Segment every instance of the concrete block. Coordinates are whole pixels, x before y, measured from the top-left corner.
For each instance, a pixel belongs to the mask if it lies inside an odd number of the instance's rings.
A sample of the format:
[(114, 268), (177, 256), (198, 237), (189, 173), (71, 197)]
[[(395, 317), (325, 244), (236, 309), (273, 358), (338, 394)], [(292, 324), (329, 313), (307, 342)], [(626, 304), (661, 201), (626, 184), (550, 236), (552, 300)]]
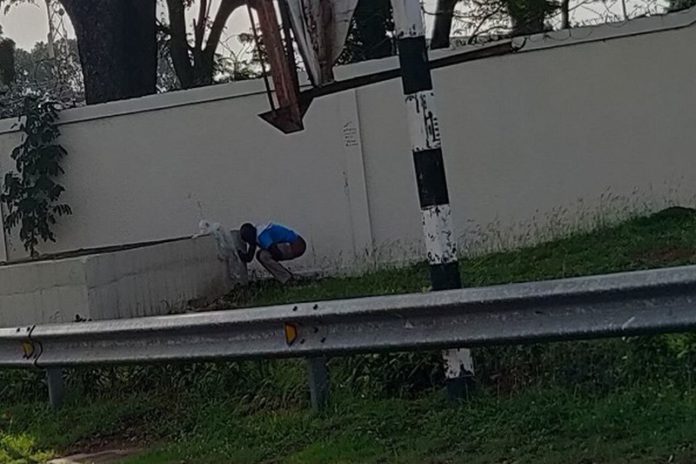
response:
[(193, 240), (179, 240), (134, 248), (60, 259), (0, 266), (0, 327), (8, 327), (74, 321), (76, 317), (98, 320), (140, 317), (165, 314), (183, 310), (191, 300), (220, 297), (230, 290), (224, 264), (217, 260), (217, 252), (213, 239), (205, 237)]

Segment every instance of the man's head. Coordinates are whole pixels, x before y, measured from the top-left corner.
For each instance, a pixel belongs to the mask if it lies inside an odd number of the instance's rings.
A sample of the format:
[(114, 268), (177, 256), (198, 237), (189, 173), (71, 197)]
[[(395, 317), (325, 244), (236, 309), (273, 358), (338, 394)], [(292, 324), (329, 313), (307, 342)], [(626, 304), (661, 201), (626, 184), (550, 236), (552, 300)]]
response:
[(240, 229), (240, 233), (242, 240), (249, 244), (256, 244), (257, 238), (257, 230), (255, 226), (249, 223), (244, 223)]

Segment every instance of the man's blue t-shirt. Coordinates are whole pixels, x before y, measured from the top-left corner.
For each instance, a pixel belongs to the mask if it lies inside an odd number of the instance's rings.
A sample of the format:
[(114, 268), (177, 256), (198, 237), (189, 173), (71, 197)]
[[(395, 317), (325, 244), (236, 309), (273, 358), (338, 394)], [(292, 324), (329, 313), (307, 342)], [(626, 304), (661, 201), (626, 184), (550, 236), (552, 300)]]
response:
[(296, 232), (282, 225), (271, 223), (265, 226), (261, 226), (257, 228), (258, 232), (257, 241), (260, 248), (267, 250), (273, 245), (281, 243), (291, 243), (296, 241), (299, 237)]

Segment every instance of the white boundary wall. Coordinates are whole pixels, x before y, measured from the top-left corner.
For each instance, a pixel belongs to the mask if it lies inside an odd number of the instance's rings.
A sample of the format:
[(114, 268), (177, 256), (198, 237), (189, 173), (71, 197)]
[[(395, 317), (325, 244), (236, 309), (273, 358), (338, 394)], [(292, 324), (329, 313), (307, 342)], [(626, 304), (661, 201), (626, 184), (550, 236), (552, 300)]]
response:
[[(296, 268), (334, 272), (422, 256), (419, 208), (408, 137), (399, 79), (315, 100), (308, 112), (305, 132), (286, 137), (256, 117), (268, 107), (261, 82), (254, 81), (179, 92), (65, 111), (62, 115), (62, 143), (70, 153), (65, 162), (65, 199), (75, 212), (57, 227), (58, 243), (42, 247), (43, 253), (155, 240), (191, 235), (202, 216), (234, 227), (247, 220), (261, 222), (272, 219), (295, 227), (309, 239), (309, 251)], [(596, 216), (658, 209), (670, 204), (691, 205), (696, 195), (696, 66), (696, 10), (622, 24), (569, 30), (529, 38), (521, 53), (438, 69), (433, 73), (438, 94), (446, 164), (456, 228), (465, 250), (477, 251), (492, 247), (515, 245), (566, 231), (566, 227), (589, 225)], [(12, 167), (8, 154), (20, 139), (11, 127), (14, 121), (0, 121), (0, 175)], [(396, 58), (339, 68), (340, 78), (397, 67)], [(17, 237), (0, 238), (0, 260), (25, 257)]]

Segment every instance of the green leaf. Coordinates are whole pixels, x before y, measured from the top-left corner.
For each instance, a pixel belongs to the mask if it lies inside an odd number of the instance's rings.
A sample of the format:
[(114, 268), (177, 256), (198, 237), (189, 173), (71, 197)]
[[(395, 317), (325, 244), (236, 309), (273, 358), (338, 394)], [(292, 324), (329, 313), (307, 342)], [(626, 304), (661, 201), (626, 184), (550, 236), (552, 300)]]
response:
[(38, 255), (37, 248), (39, 241), (57, 241), (52, 227), (57, 221), (56, 217), (73, 214), (69, 205), (57, 203), (66, 188), (56, 182), (56, 178), (65, 172), (58, 162), (67, 155), (67, 151), (55, 142), (60, 134), (57, 124), (58, 117), (58, 108), (55, 102), (46, 101), (41, 102), (35, 97), (29, 96), (24, 99), (24, 116), (20, 118), (19, 128), (24, 134), (22, 142), (12, 150), (11, 157), (16, 163), (16, 172), (9, 172), (5, 175), (0, 200), (7, 206), (8, 212), (5, 222), (5, 228), (10, 231), (20, 226), (19, 235), (25, 248), (33, 257)]

